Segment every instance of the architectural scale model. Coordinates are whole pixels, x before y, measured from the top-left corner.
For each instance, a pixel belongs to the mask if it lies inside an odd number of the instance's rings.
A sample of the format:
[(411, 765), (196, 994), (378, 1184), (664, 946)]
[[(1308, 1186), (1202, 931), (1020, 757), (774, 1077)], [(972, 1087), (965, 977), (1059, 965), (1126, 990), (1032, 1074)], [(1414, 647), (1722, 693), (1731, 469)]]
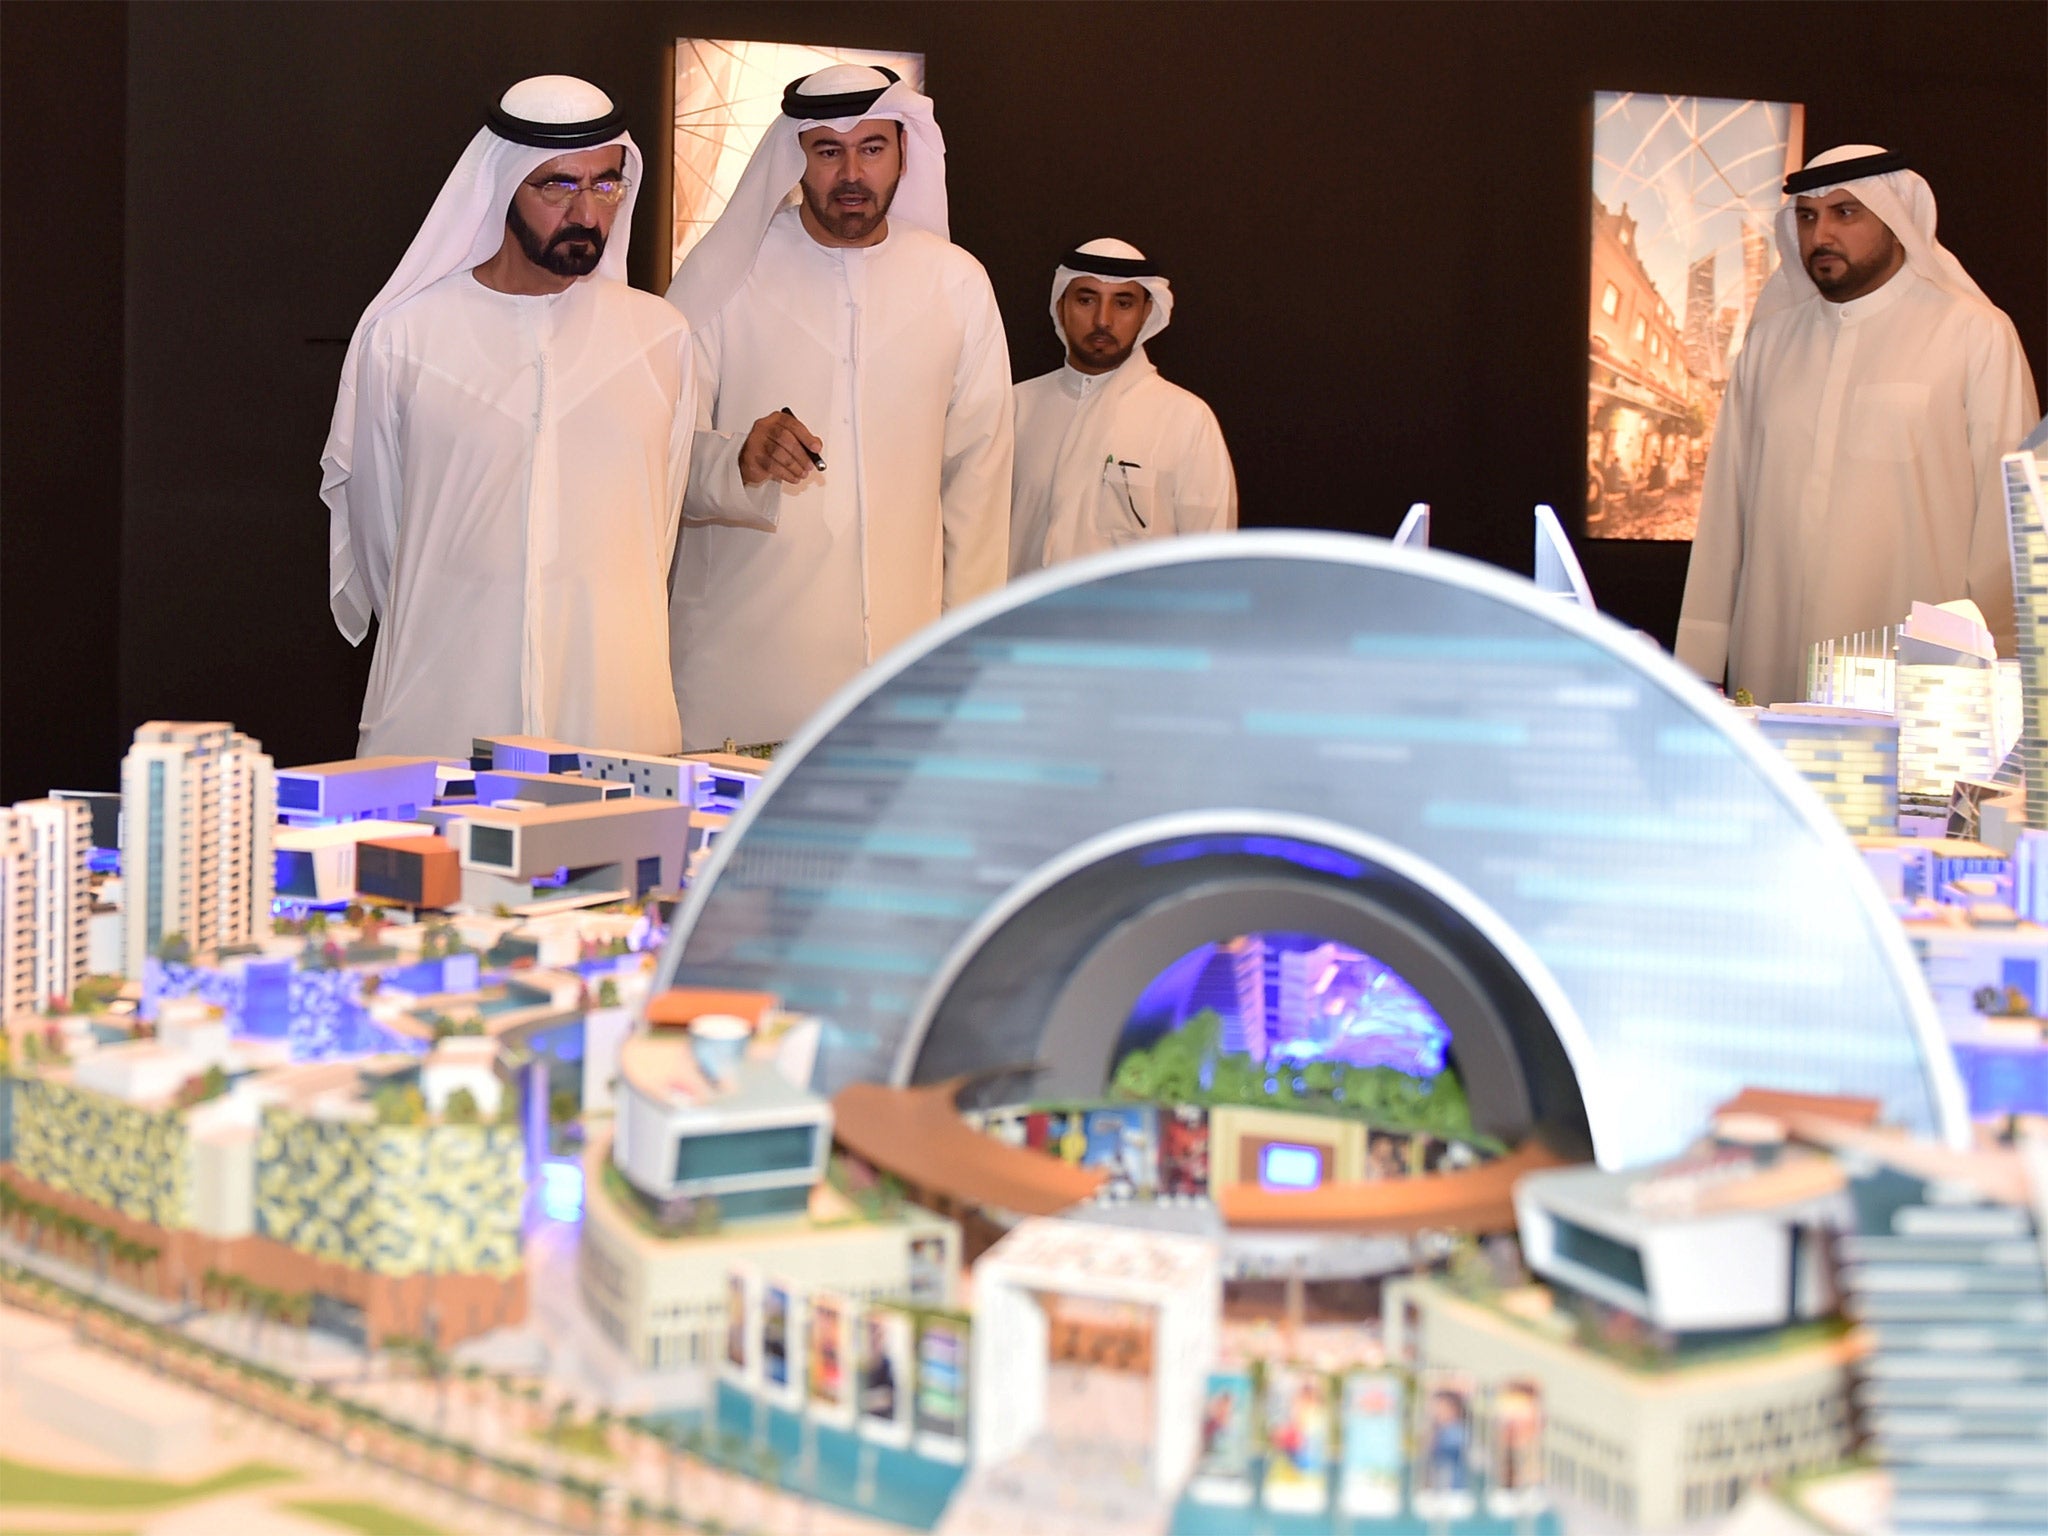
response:
[[(2034, 815), (2048, 744), (2048, 661), (2024, 646), (2015, 716), (1964, 614), (1914, 613), (1870, 655), (1845, 645), (1815, 663), (1841, 695), (1768, 712), (1735, 708), (1598, 612), (1555, 519), (1539, 519), (1541, 585), (1429, 550), (1422, 508), (1397, 544), (1291, 532), (1168, 541), (1052, 569), (947, 617), (856, 679), (768, 761), (724, 752), (664, 759), (514, 735), (478, 740), (467, 759), (385, 758), (284, 768), (225, 722), (151, 722), (137, 730), (116, 806), (66, 794), (0, 811), (0, 1415), (31, 1428), (0, 1450), (0, 1478), (118, 1471), (199, 1518), (236, 1462), (278, 1460), (356, 1486), (358, 1530), (1135, 1532), (1197, 1536), (1715, 1530), (1772, 1496), (1826, 1529), (1916, 1532), (2035, 1530), (2048, 1457), (2048, 1141), (2048, 822)], [(2009, 460), (2024, 635), (2048, 594), (2038, 461)], [(260, 1459), (223, 1443), (222, 1401), (273, 1426)]]

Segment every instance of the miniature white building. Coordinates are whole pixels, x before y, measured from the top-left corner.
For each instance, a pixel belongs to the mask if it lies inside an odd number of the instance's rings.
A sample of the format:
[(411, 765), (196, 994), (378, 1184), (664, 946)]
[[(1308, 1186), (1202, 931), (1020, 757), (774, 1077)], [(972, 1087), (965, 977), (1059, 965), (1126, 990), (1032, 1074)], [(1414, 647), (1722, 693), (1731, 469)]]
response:
[[(857, 1300), (912, 1299), (934, 1306), (952, 1306), (961, 1253), (960, 1228), (951, 1220), (909, 1205), (870, 1221), (826, 1187), (812, 1192), (812, 1211), (669, 1237), (657, 1236), (625, 1210), (605, 1185), (604, 1172), (613, 1152), (600, 1135), (585, 1154), (586, 1206), (577, 1252), (579, 1289), (584, 1308), (600, 1332), (639, 1369), (694, 1370), (707, 1373), (724, 1357), (728, 1279), (735, 1265), (754, 1266), (801, 1290), (825, 1290)], [(938, 1290), (918, 1293), (922, 1277), (937, 1281)]]
[(165, 1001), (159, 1010), (157, 1039), (125, 1042), (102, 1047), (77, 1059), (72, 1069), (75, 1085), (134, 1105), (167, 1102), (184, 1083), (215, 1066), (230, 1067), (237, 1056), (226, 1023), (215, 1008), (193, 997)]
[(1995, 673), (1989, 665), (1914, 664), (1901, 661), (1897, 667), (1898, 785), (1899, 793), (1946, 798), (1958, 779), (1987, 780), (2000, 766), (1995, 747)]
[(276, 776), (277, 807), (280, 815), (293, 824), (317, 824), (373, 818), (408, 822), (435, 800), (438, 764), (434, 758), (386, 755), (307, 765), (279, 770)]
[(831, 1143), (832, 1110), (828, 1102), (790, 1083), (773, 1063), (738, 1056), (725, 1069), (709, 1065), (691, 1039), (666, 1033), (637, 1035), (623, 1044), (615, 1093), (614, 1161), (633, 1187), (655, 1200), (712, 1198), (729, 1217), (786, 1216), (805, 1209), (810, 1188), (822, 1177)]
[(1890, 715), (1828, 706), (1775, 704), (1756, 713), (1756, 723), (1763, 736), (1818, 793), (1845, 829), (1853, 835), (1889, 834), (1897, 832), (1901, 733), (1898, 721)]
[(581, 750), (579, 754), (579, 771), (584, 778), (631, 785), (632, 793), (649, 798), (672, 800), (687, 806), (695, 806), (698, 779), (705, 771), (702, 764), (687, 759), (614, 751)]
[(352, 901), (357, 891), (357, 848), (361, 842), (380, 839), (420, 837), (428, 830), (419, 823), (365, 818), (326, 824), (279, 827), (274, 834), (275, 895), (323, 905)]
[(1050, 1323), (1040, 1295), (1076, 1296), (1152, 1309), (1154, 1317), (1150, 1486), (1161, 1495), (1172, 1495), (1191, 1475), (1199, 1452), (1204, 1385), (1217, 1356), (1221, 1329), (1221, 1278), (1217, 1245), (1203, 1239), (1045, 1218), (1023, 1220), (975, 1265), (970, 1414), (976, 1462), (998, 1462), (1022, 1452), (1046, 1428)]
[(471, 1095), (482, 1118), (491, 1120), (499, 1114), (504, 1086), (496, 1071), (499, 1042), (488, 1036), (451, 1036), (438, 1042), (423, 1062), (420, 1073), (420, 1088), (429, 1112), (438, 1115), (445, 1113), (449, 1097), (459, 1089), (466, 1089)]
[(1540, 1393), (1549, 1491), (1567, 1503), (1599, 1510), (1625, 1530), (1652, 1531), (1694, 1522), (1728, 1510), (1757, 1480), (1835, 1466), (1851, 1449), (1851, 1368), (1862, 1347), (1855, 1336), (1760, 1342), (1751, 1353), (1652, 1370), (1637, 1370), (1574, 1341), (1570, 1321), (1538, 1305), (1543, 1293), (1509, 1293), (1498, 1307), (1463, 1298), (1438, 1281), (1401, 1278), (1386, 1285), (1384, 1311), (1388, 1356), (1420, 1369), (1466, 1374), (1484, 1391), (1515, 1381)]
[(147, 959), (170, 934), (182, 935), (195, 954), (253, 941), (269, 930), (274, 871), (272, 838), (276, 817), (273, 764), (257, 742), (224, 722), (149, 722), (139, 728), (122, 768), (125, 971), (140, 977)]
[(32, 983), (37, 1000), (68, 999), (88, 974), (88, 929), (92, 900), (88, 863), (91, 847), (91, 810), (83, 801), (52, 798), (18, 802), (9, 813), (25, 825), (30, 845), (33, 894), (33, 949)]
[[(1646, 1169), (1612, 1173), (1591, 1166), (1531, 1174), (1516, 1186), (1514, 1196), (1525, 1261), (1537, 1275), (1641, 1318), (1675, 1335), (1780, 1328), (1829, 1315), (1837, 1305), (1825, 1252), (1825, 1232), (1849, 1223), (1847, 1202), (1832, 1161), (1797, 1153), (1771, 1164), (1733, 1147)], [(1767, 1198), (1743, 1198), (1758, 1189), (1774, 1191)]]
[(464, 902), (473, 908), (593, 905), (679, 887), (690, 838), (688, 808), (635, 796), (618, 799), (528, 808), (497, 806), (466, 810), (443, 831), (460, 851)]
[(27, 826), (9, 814), (0, 811), (0, 1021), (32, 1012), (44, 1001), (36, 995), (34, 985), (35, 963), (35, 893), (33, 844)]

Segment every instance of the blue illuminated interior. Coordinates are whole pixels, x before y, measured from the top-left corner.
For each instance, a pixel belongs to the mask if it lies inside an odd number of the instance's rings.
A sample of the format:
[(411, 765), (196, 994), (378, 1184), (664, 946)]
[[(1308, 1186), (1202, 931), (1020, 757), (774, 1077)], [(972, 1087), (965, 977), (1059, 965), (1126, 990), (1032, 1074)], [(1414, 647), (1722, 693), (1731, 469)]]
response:
[(549, 1159), (541, 1164), (539, 1195), (541, 1209), (548, 1219), (563, 1222), (578, 1222), (583, 1215), (584, 1185), (583, 1169), (576, 1162), (569, 1160)]
[(1237, 855), (1276, 859), (1310, 870), (1356, 880), (1364, 877), (1367, 867), (1360, 861), (1322, 845), (1272, 836), (1229, 834), (1191, 838), (1145, 850), (1138, 862), (1151, 866), (1219, 856)]
[(1220, 1016), (1224, 1052), (1245, 1056), (1282, 1076), (1321, 1063), (1359, 1068), (1389, 1067), (1420, 1079), (1435, 1078), (1446, 1066), (1451, 1031), (1429, 1001), (1392, 967), (1350, 946), (1306, 933), (1262, 933), (1198, 947), (1163, 970), (1140, 995), (1125, 1025), (1116, 1057), (1155, 1044), (1202, 1012)]
[(1259, 1176), (1261, 1186), (1268, 1189), (1293, 1190), (1314, 1189), (1320, 1184), (1323, 1171), (1323, 1153), (1318, 1149), (1303, 1145), (1284, 1143), (1270, 1143), (1261, 1150)]

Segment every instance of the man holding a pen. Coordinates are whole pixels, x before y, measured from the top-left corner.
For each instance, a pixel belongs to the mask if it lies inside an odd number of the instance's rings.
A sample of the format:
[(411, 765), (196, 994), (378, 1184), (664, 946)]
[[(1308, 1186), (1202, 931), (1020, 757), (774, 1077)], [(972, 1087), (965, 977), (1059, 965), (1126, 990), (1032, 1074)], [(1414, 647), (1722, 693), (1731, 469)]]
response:
[(697, 349), (700, 411), (671, 596), (672, 663), (686, 743), (781, 742), (859, 670), (950, 608), (1001, 585), (1007, 561), (1013, 423), (1008, 351), (992, 288), (980, 264), (948, 240), (943, 143), (928, 100), (886, 71), (838, 64), (794, 82), (719, 220), (685, 258), (667, 297), (690, 318)]
[(1138, 249), (1120, 240), (1098, 239), (1064, 255), (1054, 277), (1050, 312), (1067, 354), (1063, 367), (1018, 386), (1010, 561), (1011, 576), (1144, 539), (1235, 528), (1238, 502), (1232, 465), (1215, 415), (1199, 397), (1161, 378), (1143, 345), (1167, 326), (1174, 305), (1170, 286)]

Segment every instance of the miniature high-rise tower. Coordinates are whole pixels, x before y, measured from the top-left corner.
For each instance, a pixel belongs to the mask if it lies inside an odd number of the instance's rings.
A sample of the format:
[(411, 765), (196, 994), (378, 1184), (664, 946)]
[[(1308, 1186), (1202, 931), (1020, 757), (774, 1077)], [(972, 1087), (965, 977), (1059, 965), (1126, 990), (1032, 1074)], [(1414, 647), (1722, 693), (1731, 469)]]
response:
[(225, 722), (150, 722), (139, 728), (122, 768), (125, 966), (130, 975), (141, 976), (146, 959), (171, 935), (181, 935), (194, 953), (215, 951), (225, 945), (252, 942), (267, 930), (274, 884), (272, 836), (276, 818), (273, 763), (257, 742)]
[(2015, 624), (2023, 687), (2022, 726), (2016, 750), (2025, 773), (2026, 820), (2031, 827), (2048, 829), (2048, 504), (2043, 504), (2041, 461), (2024, 451), (2006, 456), (2003, 460), (2015, 583)]
[(18, 826), (28, 861), (25, 871), (29, 892), (30, 953), (29, 978), (36, 1007), (69, 1000), (87, 975), (88, 931), (92, 902), (89, 869), (91, 842), (90, 808), (77, 799), (42, 799), (19, 802), (0, 816)]

